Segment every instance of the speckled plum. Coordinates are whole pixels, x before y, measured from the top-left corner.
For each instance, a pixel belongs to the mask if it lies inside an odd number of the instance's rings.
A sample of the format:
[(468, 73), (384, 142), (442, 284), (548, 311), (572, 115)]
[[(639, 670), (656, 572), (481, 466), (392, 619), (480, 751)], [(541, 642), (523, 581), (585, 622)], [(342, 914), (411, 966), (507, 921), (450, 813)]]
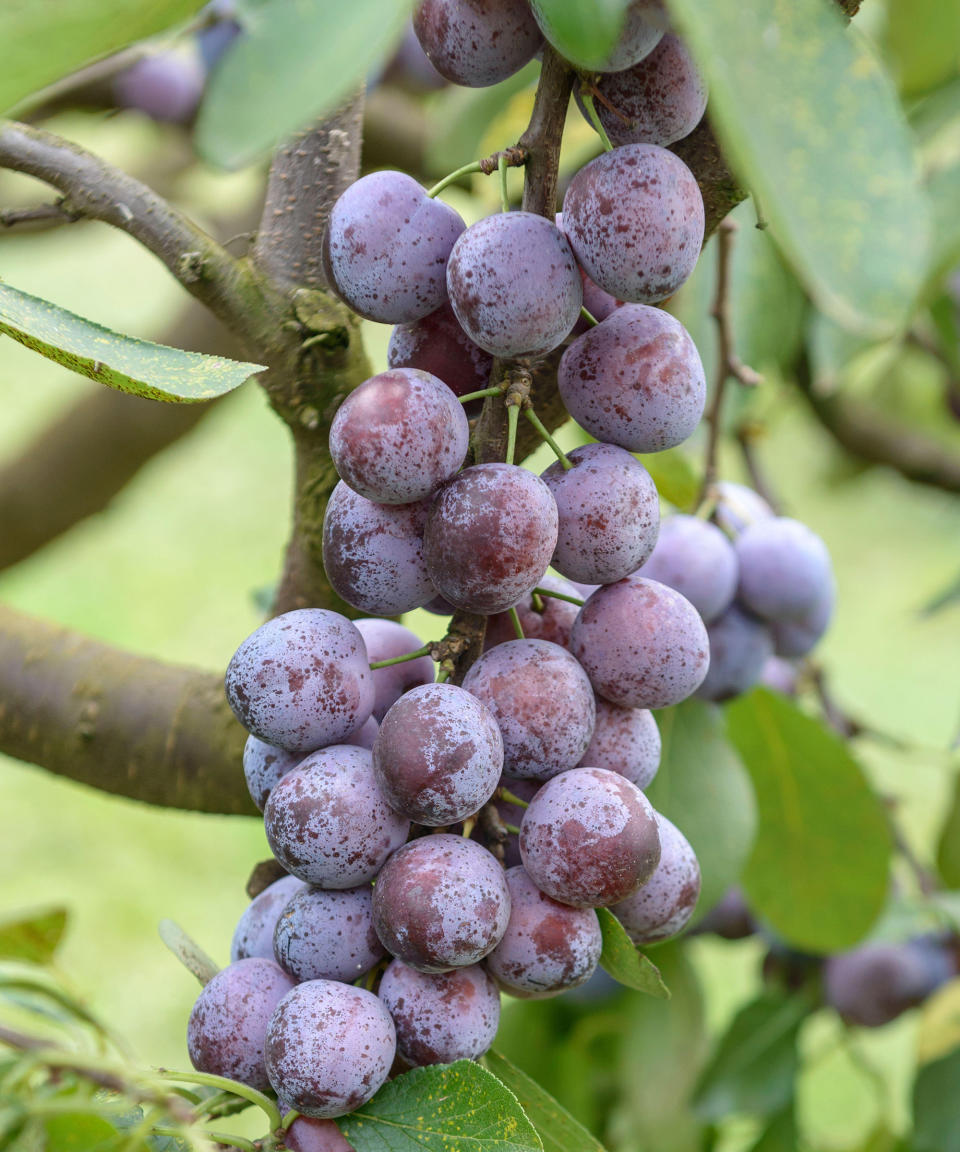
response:
[(601, 587), (588, 599), (575, 622), (571, 638), (571, 651), (586, 671), (597, 694), (612, 703), (635, 708), (662, 708), (679, 702), (693, 694), (706, 676), (709, 662), (709, 644), (706, 629), (696, 609), (677, 591), (635, 574), (612, 585)]
[(332, 286), (352, 309), (368, 319), (391, 324), (412, 322), (436, 310), (446, 299), (446, 265), (454, 243), (466, 226), (460, 216), (440, 199), (430, 199), (423, 188), (409, 176), (399, 171), (378, 171), (366, 175), (347, 188), (333, 206), (324, 240), (324, 259)]
[(710, 650), (710, 662), (707, 674), (697, 691), (700, 698), (718, 702), (729, 700), (749, 690), (759, 679), (766, 662), (773, 653), (773, 643), (770, 629), (764, 621), (735, 603), (707, 627)]
[(731, 481), (718, 481), (713, 488), (712, 494), (716, 501), (714, 519), (721, 530), (731, 537), (736, 537), (750, 524), (756, 521), (774, 517), (773, 510), (766, 500), (750, 487)]
[(270, 1084), (282, 1099), (304, 1115), (315, 1118), (333, 1118), (354, 1111), (372, 1097), (388, 1077), (396, 1052), (396, 1034), (392, 1019), (380, 1000), (371, 992), (335, 981), (315, 980), (299, 984), (281, 1001), (268, 1025), (265, 1053)]
[(375, 503), (359, 495), (341, 480), (333, 490), (325, 512), (323, 530), (323, 564), (331, 585), (342, 598), (361, 611), (383, 615), (396, 615), (421, 606), (433, 598), (435, 591), (427, 570), (423, 549), (423, 534), (430, 505), (428, 501), (402, 505), (387, 505)]
[(422, 0), (414, 15), (414, 30), (424, 51), (438, 72), (456, 85), (475, 88), (495, 85), (518, 71), (533, 58), (542, 45), (542, 36), (525, 0)]
[(276, 923), (273, 943), (276, 962), (298, 981), (325, 979), (349, 983), (366, 974), (385, 954), (374, 929), (372, 915), (372, 888), (367, 884), (356, 888), (336, 891), (307, 887), (294, 894), (281, 911)]
[(633, 942), (639, 946), (656, 943), (674, 936), (685, 927), (692, 915), (699, 897), (701, 878), (697, 857), (685, 836), (673, 823), (660, 813), (655, 813), (662, 853), (658, 866), (648, 881), (627, 899), (613, 906), (612, 910), (622, 924)]
[(531, 213), (516, 211), (486, 217), (467, 229), (455, 244), (447, 266), (447, 282), (450, 302), (459, 322), (472, 341), (495, 356), (506, 357), (550, 352), (568, 336), (579, 318), (583, 294), (580, 273), (566, 237), (551, 221)]
[[(596, 112), (611, 142), (616, 145), (643, 143), (666, 146), (684, 138), (691, 133), (701, 120), (707, 104), (707, 87), (682, 41), (674, 35), (666, 34), (650, 54), (632, 68), (599, 76), (596, 83), (600, 98), (595, 97)], [(577, 100), (587, 119), (582, 102), (577, 92)]]
[[(418, 321), (395, 327), (390, 338), (387, 355), (390, 368), (407, 367), (428, 372), (440, 379), (459, 397), (485, 389), (490, 385), (493, 357), (473, 342), (463, 330), (448, 302), (436, 311)], [(468, 415), (478, 414), (483, 400), (469, 401), (465, 408)]]
[(702, 363), (693, 341), (680, 322), (662, 310), (639, 305), (624, 305), (595, 327), (576, 339), (563, 354), (558, 374), (558, 387), (566, 408), (579, 425), (599, 439), (632, 452), (657, 452), (680, 444), (696, 430), (706, 402), (706, 382)]
[(468, 467), (441, 489), (431, 505), (425, 529), (423, 549), (428, 573), (438, 591), (450, 604), (465, 610), (487, 615), (507, 610), (534, 587), (545, 573), (557, 541), (558, 513), (552, 494), (540, 478), (523, 468), (503, 463), (489, 463)]
[(738, 595), (746, 607), (765, 619), (784, 619), (802, 621), (828, 591), (833, 580), (830, 556), (822, 540), (805, 525), (793, 519), (778, 517), (752, 523), (738, 538), (735, 545), (740, 574)]
[(661, 750), (661, 736), (655, 719), (648, 709), (621, 707), (598, 697), (596, 703), (596, 721), (593, 738), (578, 766), (604, 768), (618, 773), (642, 790), (646, 789), (655, 777), (660, 764)]
[[(372, 671), (375, 692), (374, 717), (379, 724), (394, 702), (412, 687), (434, 682), (436, 665), (429, 655)], [(371, 664), (419, 650), (424, 644), (413, 631), (394, 621), (381, 619), (359, 619), (353, 621), (363, 637)]]
[(380, 983), (379, 996), (395, 1022), (399, 1055), (409, 1064), (415, 1066), (450, 1063), (462, 1059), (477, 1059), (492, 1046), (498, 1028), (500, 1015), (500, 994), (494, 982), (481, 965), (473, 965), (445, 973), (429, 974), (418, 971), (394, 959), (387, 968)]
[(587, 981), (596, 969), (602, 948), (602, 936), (597, 916), (593, 908), (576, 908), (557, 902), (539, 890), (522, 867), (513, 867), (507, 871), (506, 878), (511, 897), (511, 914), (506, 934), (485, 961), (488, 970), (503, 990), (519, 998), (546, 998), (579, 986)]
[(604, 584), (615, 582), (639, 568), (650, 555), (657, 540), (660, 520), (658, 491), (646, 468), (627, 451), (610, 444), (596, 443), (581, 446), (566, 454), (573, 467), (566, 470), (559, 459), (541, 474), (557, 504), (559, 521), (558, 540), (552, 561), (553, 566), (565, 576), (582, 582)]
[(187, 1042), (190, 1059), (196, 1070), (240, 1081), (262, 1091), (270, 1087), (264, 1061), (266, 1036), (270, 1019), (278, 1005), (294, 986), (293, 979), (272, 960), (263, 958), (246, 958), (231, 964), (219, 972), (204, 988), (194, 1005), (188, 1021)]
[(231, 943), (231, 960), (236, 961), (252, 957), (275, 959), (273, 944), (276, 923), (283, 909), (293, 896), (307, 888), (304, 882), (293, 876), (285, 876), (271, 884), (252, 900), (238, 922)]
[[(660, 0), (632, 0), (626, 10), (622, 31), (615, 45), (604, 55), (583, 54), (579, 52), (569, 58), (571, 62), (585, 69), (605, 72), (628, 68), (651, 52), (662, 36), (666, 25), (666, 17)], [(546, 8), (537, 0), (530, 0), (531, 9), (545, 37), (552, 43), (556, 40), (555, 24), (557, 5)]]
[(313, 885), (333, 889), (350, 889), (373, 880), (388, 856), (406, 840), (410, 823), (391, 808), (377, 786), (370, 751), (355, 747), (337, 746), (317, 751), (289, 773), (274, 788), (264, 811), (265, 830), (272, 852), (289, 872)]
[(476, 813), (490, 799), (499, 782), (504, 760), (503, 743), (497, 723), (487, 706), (465, 689), (446, 683), (415, 687), (395, 703), (384, 718), (373, 752), (373, 766), (381, 790), (391, 806), (414, 822), (433, 828), (457, 823)]
[(395, 368), (368, 379), (346, 397), (332, 421), (329, 439), (330, 454), (340, 478), (363, 497), (382, 504), (407, 504), (427, 499), (439, 485), (457, 473), (466, 458), (469, 442), (469, 424), (460, 402), (443, 381), (418, 369)]
[(243, 765), (246, 782), (251, 797), (258, 810), (262, 812), (270, 791), (280, 778), (303, 759), (303, 753), (289, 752), (260, 740), (251, 734), (245, 743), (243, 755)]
[(248, 731), (266, 742), (293, 752), (308, 752), (340, 740), (361, 726), (371, 714), (375, 692), (362, 636), (347, 618), (324, 609), (302, 609), (288, 612), (265, 623), (242, 643), (228, 665), (225, 683), (227, 699), (235, 715)]
[(535, 885), (549, 897), (575, 907), (595, 907), (613, 904), (626, 898), (651, 877), (661, 856), (655, 813), (641, 791), (619, 774), (598, 767), (575, 768), (551, 779), (538, 791), (524, 814), (520, 830), (520, 848), (524, 868)]
[(660, 534), (653, 552), (640, 571), (641, 575), (673, 588), (691, 602), (706, 623), (716, 619), (732, 602), (736, 593), (739, 573), (736, 555), (730, 541), (716, 525), (691, 515), (674, 515), (661, 522)]
[(577, 765), (592, 738), (595, 721), (595, 698), (587, 675), (574, 657), (564, 648), (543, 640), (517, 639), (491, 648), (474, 663), (463, 680), (463, 687), (488, 707), (503, 735), (504, 770), (509, 776), (543, 781)]
[(698, 183), (686, 165), (674, 154), (653, 144), (630, 144), (602, 154), (579, 171), (570, 182), (563, 203), (564, 231), (581, 266), (598, 286), (619, 300), (652, 305), (668, 298), (687, 280), (696, 264), (704, 237), (704, 206)]
[(453, 834), (439, 833), (409, 842), (392, 855), (379, 874), (374, 890), (374, 922), (381, 941), (390, 953), (421, 972), (442, 972), (476, 963), (492, 950), (506, 931), (511, 901), (500, 863), (480, 844)]
[(794, 659), (807, 655), (819, 642), (827, 631), (833, 615), (836, 594), (832, 576), (807, 611), (793, 619), (771, 620), (770, 625), (775, 651), (778, 656)]
[(333, 1120), (317, 1120), (302, 1116), (298, 1116), (289, 1127), (284, 1138), (286, 1148), (291, 1152), (355, 1152), (353, 1145), (349, 1144)]
[[(545, 640), (565, 647), (568, 643), (573, 623), (579, 611), (579, 606), (571, 602), (548, 596), (539, 597), (540, 609), (534, 608), (533, 593), (528, 593), (515, 607), (525, 638)], [(517, 638), (512, 621), (508, 613), (500, 613), (489, 618), (485, 635), (485, 649)], [(562, 578), (547, 572), (541, 579), (538, 585), (548, 590), (560, 592), (567, 596), (583, 598), (576, 586)]]

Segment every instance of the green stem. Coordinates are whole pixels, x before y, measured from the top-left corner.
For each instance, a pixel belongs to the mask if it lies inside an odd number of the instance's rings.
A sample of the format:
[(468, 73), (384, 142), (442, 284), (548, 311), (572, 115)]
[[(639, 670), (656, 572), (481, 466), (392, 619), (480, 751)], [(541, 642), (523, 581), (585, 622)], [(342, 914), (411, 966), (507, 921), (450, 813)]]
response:
[(600, 137), (606, 151), (613, 151), (614, 147), (610, 141), (596, 110), (593, 94), (589, 87), (585, 86), (581, 88), (581, 101), (591, 124)]
[[(203, 1136), (215, 1143), (238, 1149), (242, 1152), (259, 1152), (257, 1144), (245, 1138), (231, 1134), (215, 1131), (204, 1128), (200, 1130)], [(153, 1128), (153, 1132), (158, 1135), (165, 1135), (183, 1138), (183, 1130), (173, 1126), (160, 1125)]]
[(582, 306), (580, 312), (581, 317), (591, 325), (591, 327), (596, 326), (600, 323), (585, 306)]
[(557, 592), (538, 586), (533, 591), (540, 596), (544, 596), (562, 600), (582, 607), (585, 602), (583, 599)]
[(278, 1108), (267, 1096), (250, 1086), (211, 1074), (193, 1071), (187, 1072), (174, 1072), (161, 1069), (158, 1074), (165, 1081), (200, 1084), (228, 1092), (246, 1099), (261, 1108), (267, 1116), (271, 1130), (280, 1126), (281, 1118)]
[(444, 683), (448, 681), (450, 677), (450, 672), (445, 669), (441, 669), (436, 678), (436, 683)]
[(504, 822), (503, 826), (507, 832), (515, 835), (519, 835), (520, 830), (518, 826)]
[(498, 791), (500, 798), (506, 802), (525, 809), (529, 806), (527, 802), (523, 800), (505, 788), (501, 787)]
[(477, 399), (485, 398), (489, 396), (496, 396), (502, 394), (503, 388), (499, 386), (491, 386), (491, 387), (463, 395), (458, 398), (461, 404)]
[(508, 408), (507, 416), (508, 418), (508, 431), (505, 458), (506, 463), (512, 465), (514, 461), (516, 444), (517, 430), (520, 410), (518, 404), (511, 404)]
[(429, 655), (433, 645), (432, 643), (427, 643), (418, 650), (392, 658), (372, 663), (369, 666), (371, 670), (375, 670), (403, 663)]
[(299, 1111), (292, 1109), (283, 1116), (281, 1124), (281, 1127), (285, 1132), (300, 1115)]
[(500, 185), (501, 209), (504, 213), (509, 211), (509, 196), (507, 180), (507, 158), (505, 153), (501, 152), (498, 161), (498, 169)]
[(525, 408), (525, 415), (541, 437), (553, 450), (565, 471), (573, 468), (572, 463), (532, 408)]
[(519, 616), (515, 607), (511, 607), (508, 611), (514, 630), (518, 639), (523, 640), (525, 637), (519, 617)]
[(481, 172), (482, 168), (479, 161), (474, 161), (458, 169), (446, 176), (435, 185), (427, 191), (427, 195), (430, 199), (435, 197), (448, 186), (456, 181), (465, 175)]

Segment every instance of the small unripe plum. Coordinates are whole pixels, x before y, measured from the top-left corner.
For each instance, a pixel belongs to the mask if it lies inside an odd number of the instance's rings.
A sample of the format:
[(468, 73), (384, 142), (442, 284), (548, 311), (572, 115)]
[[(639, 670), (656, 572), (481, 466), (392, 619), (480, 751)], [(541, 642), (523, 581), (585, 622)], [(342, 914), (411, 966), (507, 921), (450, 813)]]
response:
[(233, 937), (231, 947), (231, 961), (253, 957), (275, 960), (273, 943), (275, 926), (282, 911), (293, 896), (307, 887), (304, 882), (293, 876), (285, 876), (271, 884), (252, 900), (238, 922)]
[(486, 849), (472, 840), (441, 833), (414, 840), (393, 853), (378, 876), (374, 891), (374, 919), (378, 934), (389, 953), (421, 972), (441, 972), (477, 963), (494, 948), (506, 929), (510, 908), (509, 893), (500, 864)]
[[(395, 700), (412, 688), (434, 682), (436, 665), (430, 656), (424, 656), (416, 659), (372, 670), (375, 693), (373, 716), (379, 725)], [(413, 631), (392, 620), (366, 618), (353, 621), (363, 637), (371, 664), (410, 653), (422, 647), (422, 641)]]
[(693, 913), (699, 896), (701, 879), (697, 858), (687, 839), (674, 824), (661, 814), (655, 813), (662, 853), (657, 868), (647, 882), (628, 898), (612, 908), (633, 942), (639, 946), (655, 943), (676, 935), (688, 922)]
[(297, 985), (279, 1004), (268, 1026), (265, 1053), (270, 1084), (281, 1098), (309, 1118), (333, 1118), (354, 1111), (369, 1100), (387, 1079), (396, 1053), (396, 1034), (392, 1019), (380, 1000), (371, 992), (335, 981), (315, 980)]
[(652, 713), (646, 709), (621, 707), (598, 697), (596, 703), (596, 722), (592, 739), (578, 766), (604, 768), (618, 773), (642, 790), (646, 789), (655, 777), (660, 764), (661, 740), (659, 729)]
[(245, 743), (243, 755), (244, 774), (249, 792), (258, 810), (262, 812), (270, 792), (281, 777), (303, 759), (304, 753), (289, 752), (261, 740), (251, 734)]
[(256, 737), (291, 752), (309, 752), (340, 740), (359, 728), (371, 715), (375, 692), (362, 636), (347, 618), (324, 609), (302, 609), (288, 612), (265, 623), (242, 643), (228, 665), (225, 685), (228, 702), (241, 724)]
[(387, 968), (380, 983), (379, 996), (395, 1022), (399, 1055), (411, 1066), (452, 1063), (461, 1059), (477, 1059), (492, 1046), (498, 1028), (500, 1015), (500, 994), (494, 982), (481, 965), (473, 965), (446, 973), (430, 974), (420, 972), (394, 959)]
[(279, 1003), (294, 987), (294, 980), (273, 961), (265, 958), (246, 958), (231, 964), (207, 983), (194, 1005), (188, 1022), (187, 1041), (191, 1063), (199, 1071), (236, 1080), (262, 1091), (270, 1087), (265, 1062), (265, 1040), (270, 1020)]
[(351, 982), (366, 974), (385, 954), (374, 929), (371, 909), (372, 887), (365, 885), (354, 889), (331, 891), (308, 887), (294, 894), (281, 911), (275, 927), (274, 950), (277, 963), (299, 981), (323, 979)]
[(511, 915), (505, 936), (485, 961), (488, 970), (503, 990), (519, 998), (543, 998), (559, 994), (585, 983), (596, 969), (602, 949), (602, 936), (597, 915), (591, 908), (576, 908), (557, 902), (539, 890), (522, 867), (512, 867), (505, 874), (511, 898)]
[(264, 813), (265, 833), (275, 856), (288, 871), (311, 884), (330, 889), (351, 889), (373, 880), (390, 853), (406, 841), (410, 823), (392, 809), (378, 787), (369, 750), (348, 746), (336, 746), (318, 751), (285, 776), (273, 789)]
[(577, 768), (554, 777), (540, 789), (525, 812), (520, 832), (520, 850), (526, 872), (541, 891), (564, 904), (589, 908), (614, 904), (626, 898), (651, 877), (660, 859), (660, 843), (654, 811), (640, 790), (620, 775), (600, 768)]

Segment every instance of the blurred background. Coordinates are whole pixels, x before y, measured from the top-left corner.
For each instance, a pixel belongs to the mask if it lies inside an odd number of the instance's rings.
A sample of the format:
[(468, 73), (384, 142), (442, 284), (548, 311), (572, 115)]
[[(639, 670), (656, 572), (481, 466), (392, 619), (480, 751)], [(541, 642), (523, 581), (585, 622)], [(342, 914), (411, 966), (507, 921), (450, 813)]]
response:
[[(811, 350), (812, 374), (960, 459), (960, 371), (940, 329), (918, 320), (917, 340), (868, 346), (844, 339), (809, 307), (746, 203), (739, 209), (733, 305), (741, 356), (766, 376), (757, 392), (732, 403), (730, 421), (750, 428), (755, 459), (783, 508), (822, 535), (833, 556), (839, 588), (837, 617), (818, 653), (834, 698), (862, 724), (894, 739), (857, 741), (856, 754), (879, 791), (890, 797), (917, 857), (930, 866), (953, 790), (960, 711), (960, 506), (955, 493), (906, 480), (891, 467), (869, 465), (839, 447), (793, 381), (801, 343)], [(214, 405), (143, 467), (103, 510), (0, 573), (1, 601), (133, 651), (211, 669), (223, 668), (237, 645), (262, 620), (262, 603), (278, 576), (291, 502), (291, 458), (286, 430), (252, 382)], [(158, 920), (174, 918), (218, 961), (225, 964), (251, 866), (269, 854), (260, 821), (165, 811), (107, 796), (0, 756), (0, 918), (45, 906), (66, 906), (71, 917), (57, 967), (146, 1063), (186, 1068), (185, 1023), (198, 988), (157, 938)], [(502, 1043), (586, 1122), (623, 1149), (636, 1146), (635, 1110), (655, 1108), (657, 1072), (692, 1065), (760, 987), (768, 943), (756, 935), (737, 942), (706, 934), (651, 952), (676, 993), (670, 1005), (600, 987), (588, 1011), (572, 1004), (508, 1005)], [(221, 347), (223, 335), (207, 330), (164, 270), (131, 240), (103, 225), (0, 229), (0, 274), (13, 284), (123, 332), (192, 348)], [(867, 1148), (872, 1132), (906, 1124), (921, 1012), (908, 1012), (887, 1027), (846, 1036), (836, 1015), (824, 1008), (802, 1025), (798, 1109), (807, 1139), (821, 1149)], [(235, 251), (243, 251), (262, 198), (265, 169), (223, 174), (196, 158), (188, 124), (161, 123), (135, 108), (109, 112), (95, 108), (56, 111), (48, 125), (168, 194)], [(411, 170), (437, 177), (518, 137), (533, 99), (528, 72), (480, 114), (474, 94), (439, 88), (396, 65), (372, 89), (376, 131), (382, 131), (387, 106), (414, 107), (428, 126), (430, 146), (409, 159)], [(4, 339), (0, 345), (0, 478), (53, 422), (90, 401), (98, 387)], [(913, 40), (899, 41), (905, 5), (870, 0), (856, 23), (893, 70), (911, 110), (932, 90), (951, 112), (924, 143), (927, 164), (960, 157), (959, 53), (942, 60), (912, 56)], [(714, 279), (713, 241), (692, 280), (670, 305), (692, 331), (709, 366), (713, 340), (708, 312)], [(497, 208), (497, 189), (478, 176), (447, 194), (468, 222)], [(563, 156), (568, 175), (597, 150), (595, 139), (574, 108)], [(759, 1122), (732, 1111), (718, 1124), (717, 1148), (749, 1147)], [(38, 185), (2, 172), (0, 206), (35, 204)], [(375, 372), (384, 369), (389, 328), (366, 324), (366, 341)], [(720, 457), (724, 478), (750, 481), (732, 437)], [(418, 612), (406, 621), (427, 641), (441, 634), (437, 619)], [(105, 433), (89, 467), (120, 450)], [(379, 145), (369, 153), (371, 163), (403, 164)], [(960, 290), (945, 274), (942, 297)], [(684, 447), (698, 460), (703, 446), (695, 440)]]

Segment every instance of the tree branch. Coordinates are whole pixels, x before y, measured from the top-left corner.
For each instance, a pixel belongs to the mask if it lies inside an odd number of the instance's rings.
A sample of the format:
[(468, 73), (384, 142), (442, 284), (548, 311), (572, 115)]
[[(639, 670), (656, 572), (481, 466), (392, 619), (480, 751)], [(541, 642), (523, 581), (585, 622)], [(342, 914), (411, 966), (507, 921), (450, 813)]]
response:
[(244, 783), (241, 755), (246, 735), (226, 704), (221, 677), (186, 666), (171, 665), (122, 651), (55, 625), (0, 605), (0, 751), (101, 790), (162, 806), (231, 814), (256, 814)]
[(199, 227), (145, 185), (69, 141), (48, 132), (11, 121), (0, 121), (0, 166), (30, 175), (58, 189), (65, 196), (63, 207), (74, 216), (103, 221), (131, 235), (162, 261), (184, 288), (205, 305), (232, 330), (254, 340), (276, 308), (270, 306), (272, 295), (247, 261), (236, 260)]

